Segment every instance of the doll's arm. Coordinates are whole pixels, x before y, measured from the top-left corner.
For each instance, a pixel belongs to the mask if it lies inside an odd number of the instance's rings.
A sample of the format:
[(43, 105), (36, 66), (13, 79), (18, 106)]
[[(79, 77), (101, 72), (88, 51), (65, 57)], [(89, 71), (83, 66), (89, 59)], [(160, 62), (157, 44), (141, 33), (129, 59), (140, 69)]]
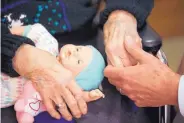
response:
[[(95, 90), (87, 91), (82, 91), (82, 93), (83, 99), (87, 102), (89, 102), (97, 100), (101, 98), (104, 98), (105, 97), (103, 93), (98, 89), (93, 89)], [(77, 85), (76, 81), (71, 81), (68, 86), (71, 90), (77, 88), (79, 88), (78, 83)]]
[(52, 54), (52, 55), (57, 56), (59, 52), (58, 51), (58, 43), (56, 39), (50, 34), (44, 26), (38, 23), (31, 25), (25, 27), (24, 31), (23, 36), (30, 38), (35, 44), (37, 48), (47, 51)]
[(93, 90), (88, 92), (88, 91), (83, 92), (83, 97), (87, 103), (88, 102), (89, 102), (97, 100), (101, 98), (104, 98), (106, 96), (98, 89)]

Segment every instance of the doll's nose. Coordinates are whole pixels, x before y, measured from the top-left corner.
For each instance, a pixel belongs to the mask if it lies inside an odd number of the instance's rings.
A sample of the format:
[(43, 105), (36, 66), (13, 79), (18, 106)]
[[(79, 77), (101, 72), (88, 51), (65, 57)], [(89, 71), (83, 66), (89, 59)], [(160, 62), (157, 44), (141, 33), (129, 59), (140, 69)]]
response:
[(69, 57), (72, 53), (70, 50), (68, 50), (66, 55)]

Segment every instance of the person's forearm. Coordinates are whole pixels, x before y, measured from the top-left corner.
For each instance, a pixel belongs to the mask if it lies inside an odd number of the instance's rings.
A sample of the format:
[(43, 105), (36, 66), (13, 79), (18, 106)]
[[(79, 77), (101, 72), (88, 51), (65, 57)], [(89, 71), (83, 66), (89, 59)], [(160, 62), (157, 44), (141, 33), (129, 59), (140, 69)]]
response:
[(179, 109), (182, 115), (184, 116), (184, 75), (182, 75), (180, 79), (178, 91), (178, 101)]
[(24, 44), (20, 46), (16, 52), (14, 57), (13, 58), (13, 66), (17, 73), (18, 73), (22, 76), (23, 76), (27, 73), (32, 71), (31, 70), (34, 68), (34, 64), (32, 64), (33, 62), (31, 64), (28, 62), (32, 61), (29, 59), (35, 59), (33, 58), (35, 55), (35, 50), (38, 49), (28, 44)]

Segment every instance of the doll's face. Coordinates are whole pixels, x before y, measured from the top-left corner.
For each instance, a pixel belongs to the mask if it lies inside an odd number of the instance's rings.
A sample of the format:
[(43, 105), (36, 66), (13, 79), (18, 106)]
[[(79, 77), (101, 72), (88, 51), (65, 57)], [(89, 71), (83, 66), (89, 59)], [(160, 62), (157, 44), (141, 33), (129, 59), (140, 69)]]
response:
[(60, 50), (59, 60), (62, 65), (73, 73), (75, 76), (81, 72), (84, 68), (88, 66), (92, 59), (92, 49), (90, 47), (84, 46), (78, 46), (70, 44), (63, 46)]

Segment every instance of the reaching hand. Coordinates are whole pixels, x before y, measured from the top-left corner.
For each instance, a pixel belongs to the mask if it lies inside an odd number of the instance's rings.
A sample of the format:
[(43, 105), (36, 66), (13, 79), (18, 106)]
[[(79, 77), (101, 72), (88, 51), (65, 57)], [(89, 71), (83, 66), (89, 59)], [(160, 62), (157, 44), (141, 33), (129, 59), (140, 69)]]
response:
[(159, 61), (158, 59), (151, 55), (145, 52), (138, 46), (133, 42), (129, 41), (125, 41), (125, 47), (127, 51), (139, 64), (135, 66), (123, 67), (116, 67), (108, 66), (105, 70), (105, 76), (110, 80), (111, 84), (115, 85), (116, 87), (121, 89), (123, 94), (127, 95), (128, 97), (134, 101), (136, 105), (140, 107), (150, 106), (157, 107), (155, 106), (160, 106), (168, 104), (173, 105), (177, 105), (178, 103), (177, 94), (178, 96), (178, 85), (180, 77), (179, 75), (175, 73), (169, 68), (164, 64)]

